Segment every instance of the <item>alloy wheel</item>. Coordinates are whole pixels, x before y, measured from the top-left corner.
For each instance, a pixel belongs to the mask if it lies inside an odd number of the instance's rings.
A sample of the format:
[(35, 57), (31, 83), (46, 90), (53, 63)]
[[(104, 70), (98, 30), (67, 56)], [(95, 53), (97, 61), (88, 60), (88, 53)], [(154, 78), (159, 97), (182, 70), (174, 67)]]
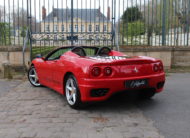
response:
[(37, 87), (41, 85), (39, 82), (38, 76), (36, 71), (34, 67), (32, 67), (29, 71), (28, 75), (29, 81), (30, 79), (31, 84)]
[(68, 102), (71, 106), (75, 104), (76, 103), (77, 95), (77, 87), (75, 82), (73, 78), (69, 78), (66, 83), (66, 97)]

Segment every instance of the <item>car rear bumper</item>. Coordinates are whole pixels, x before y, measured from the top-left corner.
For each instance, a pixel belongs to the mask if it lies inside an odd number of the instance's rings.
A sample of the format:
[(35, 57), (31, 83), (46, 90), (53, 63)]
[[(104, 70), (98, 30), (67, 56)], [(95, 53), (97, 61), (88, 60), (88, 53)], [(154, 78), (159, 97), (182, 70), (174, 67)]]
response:
[[(79, 87), (81, 94), (81, 98), (82, 102), (101, 101), (108, 99), (109, 97), (115, 93), (122, 91), (132, 90), (134, 89), (129, 89), (125, 87), (125, 81), (132, 80), (134, 80), (147, 79), (149, 84), (148, 85), (146, 88), (154, 88), (157, 93), (161, 92), (163, 89), (163, 88), (165, 81), (165, 73), (160, 73), (160, 74), (145, 76), (136, 77), (124, 78), (120, 78), (102, 79), (82, 79), (80, 84)], [(101, 96), (96, 97), (92, 95), (92, 91), (96, 91), (101, 90), (105, 92), (106, 93)], [(146, 89), (144, 88), (137, 88), (140, 89)], [(164, 84), (161, 84), (162, 83)]]

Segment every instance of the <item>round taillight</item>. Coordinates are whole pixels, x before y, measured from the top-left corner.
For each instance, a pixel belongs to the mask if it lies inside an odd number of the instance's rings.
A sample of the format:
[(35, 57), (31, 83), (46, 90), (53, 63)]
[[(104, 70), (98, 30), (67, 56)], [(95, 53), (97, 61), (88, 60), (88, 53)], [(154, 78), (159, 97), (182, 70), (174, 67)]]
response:
[(157, 72), (159, 71), (159, 66), (156, 64), (154, 64), (153, 69), (156, 73)]
[(94, 67), (92, 70), (92, 75), (96, 77), (98, 77), (101, 73), (101, 69), (98, 67)]
[(112, 73), (112, 69), (110, 67), (106, 67), (104, 70), (104, 75), (106, 76), (110, 76)]

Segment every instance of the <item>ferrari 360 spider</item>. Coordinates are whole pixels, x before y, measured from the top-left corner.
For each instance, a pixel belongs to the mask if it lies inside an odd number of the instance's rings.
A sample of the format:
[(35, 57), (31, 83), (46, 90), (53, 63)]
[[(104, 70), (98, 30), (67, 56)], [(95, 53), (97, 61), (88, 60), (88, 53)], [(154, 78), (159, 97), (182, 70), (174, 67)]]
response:
[(125, 54), (111, 49), (107, 47), (97, 48), (99, 47), (89, 47), (85, 46), (77, 47), (62, 47), (55, 50), (51, 52), (45, 57), (38, 55), (32, 62), (30, 68), (28, 72), (28, 78), (31, 84), (36, 87), (42, 86), (46, 86), (56, 91), (65, 96), (68, 103), (72, 108), (79, 108), (83, 103), (88, 102), (104, 101), (114, 94), (123, 91), (138, 90), (140, 95), (145, 98), (151, 98), (157, 93), (162, 92), (165, 82), (165, 75), (162, 61), (158, 59), (142, 56), (138, 56), (130, 57)]

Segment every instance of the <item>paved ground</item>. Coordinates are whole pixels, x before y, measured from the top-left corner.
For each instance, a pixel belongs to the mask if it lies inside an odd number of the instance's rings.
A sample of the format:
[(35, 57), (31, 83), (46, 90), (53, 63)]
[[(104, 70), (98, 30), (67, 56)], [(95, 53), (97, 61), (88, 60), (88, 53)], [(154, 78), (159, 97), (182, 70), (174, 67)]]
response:
[(166, 138), (190, 138), (190, 73), (186, 73), (182, 74), (173, 74), (168, 77), (165, 89), (163, 93), (157, 96), (153, 100), (146, 102), (140, 102), (136, 104), (140, 110), (142, 110), (145, 116), (154, 121), (154, 124)]
[(0, 97), (1, 95), (1, 94), (6, 93), (15, 87), (19, 85), (22, 81), (18, 80), (11, 81), (7, 80), (4, 80), (0, 79)]
[(97, 104), (90, 106), (84, 110), (77, 111), (69, 108), (66, 103), (66, 101), (62, 96), (47, 88), (33, 88), (28, 82), (24, 82), (16, 87), (12, 87), (9, 89), (5, 89), (1, 86), (6, 86), (7, 82), (1, 81), (0, 82), (0, 137), (6, 138), (5, 137), (11, 138), (24, 137), (51, 138), (102, 138), (126, 138), (161, 138), (164, 136), (167, 138), (190, 138), (190, 120), (189, 111), (190, 101), (189, 103), (190, 94), (188, 88), (190, 84), (190, 74), (175, 74), (168, 77), (165, 92), (156, 96), (153, 100), (145, 101), (137, 101), (131, 94), (121, 95), (115, 97), (106, 102)]

